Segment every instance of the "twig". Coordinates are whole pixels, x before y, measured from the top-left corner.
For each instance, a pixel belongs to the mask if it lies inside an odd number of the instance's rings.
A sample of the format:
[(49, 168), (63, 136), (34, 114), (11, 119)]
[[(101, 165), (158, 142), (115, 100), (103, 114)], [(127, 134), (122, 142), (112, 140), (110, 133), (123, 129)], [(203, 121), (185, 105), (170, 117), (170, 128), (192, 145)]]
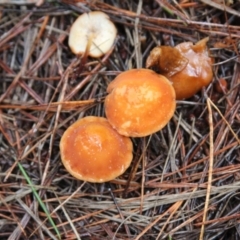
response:
[[(210, 144), (209, 157), (209, 164), (208, 179), (208, 183), (206, 195), (203, 218), (202, 222), (205, 223), (208, 210), (210, 196), (211, 192), (212, 182), (213, 164), (214, 158), (214, 152), (213, 133), (213, 125), (212, 112), (211, 103), (209, 98), (207, 98), (207, 104), (209, 115), (209, 140)], [(203, 240), (204, 236), (204, 231), (205, 227), (204, 223), (201, 228), (201, 230), (199, 240)]]
[[(240, 17), (240, 15), (239, 11), (237, 11), (229, 7), (224, 4), (220, 4), (214, 1), (205, 0), (201, 0), (201, 2), (202, 2), (213, 7), (223, 11), (225, 11), (233, 15)], [(225, 2), (224, 0), (223, 3)]]

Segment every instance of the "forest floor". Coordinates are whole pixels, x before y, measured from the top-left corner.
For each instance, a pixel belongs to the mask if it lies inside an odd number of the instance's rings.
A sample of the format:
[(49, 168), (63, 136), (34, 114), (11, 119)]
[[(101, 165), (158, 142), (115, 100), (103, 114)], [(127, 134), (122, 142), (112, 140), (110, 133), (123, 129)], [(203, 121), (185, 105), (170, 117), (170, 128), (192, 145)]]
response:
[[(94, 0), (30, 0), (0, 0), (0, 7), (0, 239), (18, 240), (23, 239), (46, 239), (126, 240), (144, 239), (148, 240), (163, 239), (173, 240), (218, 239), (236, 240), (240, 238), (240, 105), (240, 2), (228, 0), (171, 1), (159, 0), (108, 0), (104, 1)], [(164, 45), (173, 47), (182, 42), (196, 42), (209, 36), (208, 46), (210, 55), (213, 60), (213, 81), (189, 99), (177, 100), (176, 110), (170, 122), (162, 130), (147, 137), (132, 138), (134, 149), (132, 163), (125, 173), (114, 180), (104, 183), (93, 183), (77, 180), (66, 171), (62, 164), (59, 149), (59, 143), (62, 135), (67, 128), (78, 119), (87, 116), (105, 116), (104, 107), (107, 85), (121, 72), (134, 68), (144, 68), (150, 52), (155, 46)], [(70, 51), (68, 44), (69, 29), (76, 18), (81, 14), (89, 11), (101, 11), (107, 14), (116, 26), (118, 31), (117, 39), (109, 52), (101, 58), (77, 57)], [(219, 88), (222, 77), (227, 85)]]

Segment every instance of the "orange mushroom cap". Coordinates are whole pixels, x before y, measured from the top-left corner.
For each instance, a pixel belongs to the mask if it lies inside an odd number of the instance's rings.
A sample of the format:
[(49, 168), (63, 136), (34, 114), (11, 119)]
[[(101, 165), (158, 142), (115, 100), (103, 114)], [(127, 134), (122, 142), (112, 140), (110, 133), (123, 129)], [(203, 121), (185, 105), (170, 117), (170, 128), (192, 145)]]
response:
[(178, 44), (175, 48), (166, 46), (155, 47), (151, 52), (147, 60), (146, 65), (147, 68), (154, 66), (158, 68), (159, 72), (168, 78), (173, 84), (176, 94), (176, 99), (180, 100), (191, 97), (204, 87), (210, 84), (213, 78), (212, 64), (212, 60), (209, 56), (209, 53), (206, 44), (209, 38), (204, 38), (195, 44), (194, 46), (192, 42), (185, 42)]
[(149, 135), (163, 128), (169, 121), (173, 115), (176, 107), (175, 97), (175, 93), (171, 83), (163, 76), (155, 73), (154, 71), (146, 69), (132, 69), (118, 75), (109, 85), (107, 89), (108, 95), (105, 100), (105, 110), (106, 116), (110, 124), (122, 135), (134, 137), (141, 137)]
[(189, 60), (187, 66), (181, 71), (170, 77), (169, 76), (169, 80), (173, 82), (173, 86), (176, 92), (177, 99), (182, 99), (191, 97), (204, 87), (209, 85), (213, 78), (212, 64), (212, 60), (209, 56), (209, 53), (206, 44), (209, 38), (205, 38), (200, 41), (194, 45), (190, 42), (181, 43), (175, 47), (181, 52), (181, 54)]
[(225, 93), (227, 90), (228, 85), (227, 81), (223, 78), (220, 78), (215, 84), (215, 90), (219, 93)]
[(65, 167), (70, 174), (78, 179), (91, 182), (105, 182), (114, 179), (123, 173), (129, 166), (132, 160), (132, 152), (133, 148), (131, 140), (129, 138), (122, 136), (115, 130), (111, 126), (105, 118), (90, 116), (79, 120), (70, 126), (64, 133), (60, 142), (60, 150), (62, 162)]

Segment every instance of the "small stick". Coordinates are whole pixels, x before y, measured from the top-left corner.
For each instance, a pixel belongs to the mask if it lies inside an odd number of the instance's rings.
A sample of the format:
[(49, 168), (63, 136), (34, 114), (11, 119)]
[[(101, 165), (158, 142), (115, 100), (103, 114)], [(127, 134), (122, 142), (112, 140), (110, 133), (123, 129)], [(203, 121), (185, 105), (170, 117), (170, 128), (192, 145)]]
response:
[[(108, 190), (110, 193), (114, 203), (116, 206), (118, 213), (119, 211), (119, 215), (120, 215), (122, 220), (124, 221), (125, 220), (123, 215), (122, 214), (122, 213), (115, 198), (113, 193), (110, 187)], [(125, 229), (128, 236), (130, 237), (131, 236), (130, 231), (127, 225), (125, 223), (124, 225)]]
[(209, 157), (209, 167), (208, 182), (206, 196), (205, 204), (204, 208), (203, 221), (202, 219), (203, 225), (202, 223), (201, 230), (199, 240), (203, 240), (204, 236), (205, 223), (208, 209), (209, 203), (210, 195), (212, 184), (213, 165), (214, 156), (214, 152), (213, 133), (213, 124), (212, 113), (211, 102), (209, 98), (207, 98), (207, 106), (209, 113), (209, 140), (210, 144)]

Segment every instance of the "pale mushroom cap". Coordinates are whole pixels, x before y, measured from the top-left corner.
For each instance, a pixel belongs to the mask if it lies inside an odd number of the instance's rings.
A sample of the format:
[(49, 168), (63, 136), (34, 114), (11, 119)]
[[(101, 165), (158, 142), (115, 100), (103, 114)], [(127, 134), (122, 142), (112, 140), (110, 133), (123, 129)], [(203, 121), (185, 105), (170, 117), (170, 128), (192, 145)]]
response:
[(95, 57), (100, 57), (109, 51), (113, 44), (117, 34), (117, 30), (115, 26), (109, 19), (108, 15), (102, 12), (98, 11), (92, 11), (94, 12), (85, 13), (78, 17), (71, 27), (69, 35), (69, 46), (74, 54), (80, 55), (85, 53), (88, 45), (89, 51), (88, 55)]
[(123, 173), (129, 166), (132, 160), (132, 152), (133, 148), (131, 140), (129, 138), (122, 136), (114, 130), (105, 118), (90, 116), (91, 117), (86, 117), (79, 120), (70, 126), (64, 133), (60, 142), (60, 150), (62, 162), (65, 167), (70, 174), (78, 179), (91, 182), (105, 182), (114, 179)]
[(149, 135), (163, 128), (169, 121), (172, 117), (176, 108), (175, 93), (171, 83), (165, 77), (147, 69), (134, 69), (122, 73), (115, 78), (109, 85), (107, 90), (109, 94), (105, 100), (105, 113), (110, 124), (122, 135), (134, 137), (141, 137)]

